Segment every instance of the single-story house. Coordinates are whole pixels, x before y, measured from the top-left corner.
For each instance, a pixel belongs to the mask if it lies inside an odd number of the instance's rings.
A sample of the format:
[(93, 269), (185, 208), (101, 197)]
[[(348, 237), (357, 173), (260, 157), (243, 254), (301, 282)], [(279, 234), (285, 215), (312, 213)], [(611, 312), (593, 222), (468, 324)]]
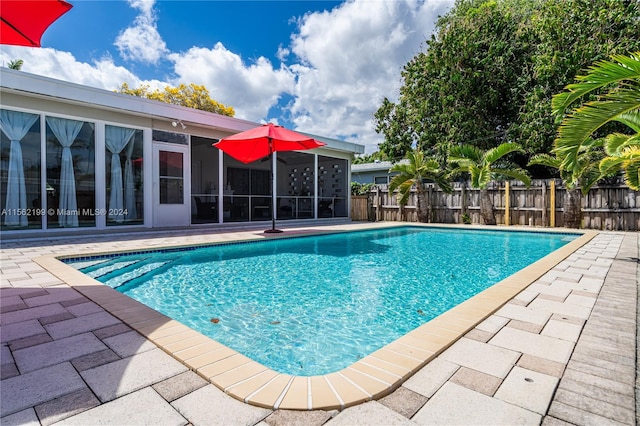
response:
[(5, 68), (0, 68), (0, 203), (2, 232), (23, 234), (54, 230), (62, 232), (91, 228), (99, 230), (145, 228), (186, 227), (208, 224), (222, 227), (226, 224), (271, 220), (272, 188), (276, 195), (276, 219), (281, 220), (321, 220), (325, 218), (349, 218), (350, 210), (349, 187), (351, 158), (356, 154), (365, 152), (362, 145), (311, 135), (327, 145), (313, 150), (274, 153), (274, 184), (270, 189), (269, 159), (247, 164), (240, 163), (211, 145), (219, 139), (261, 125), (253, 122), (44, 77)]
[(352, 164), (351, 169), (351, 178), (353, 182), (357, 182), (363, 184), (370, 184), (387, 185), (393, 176), (398, 174), (394, 172), (388, 172), (394, 163), (390, 161), (380, 161), (378, 160), (372, 163)]

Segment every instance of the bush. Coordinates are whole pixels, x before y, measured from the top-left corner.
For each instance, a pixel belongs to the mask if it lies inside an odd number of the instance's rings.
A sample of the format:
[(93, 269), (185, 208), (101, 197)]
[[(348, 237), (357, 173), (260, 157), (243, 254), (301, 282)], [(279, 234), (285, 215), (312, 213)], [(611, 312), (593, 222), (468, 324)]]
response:
[(376, 185), (372, 183), (362, 184), (358, 182), (351, 182), (351, 195), (354, 196), (368, 195), (368, 194), (375, 186)]

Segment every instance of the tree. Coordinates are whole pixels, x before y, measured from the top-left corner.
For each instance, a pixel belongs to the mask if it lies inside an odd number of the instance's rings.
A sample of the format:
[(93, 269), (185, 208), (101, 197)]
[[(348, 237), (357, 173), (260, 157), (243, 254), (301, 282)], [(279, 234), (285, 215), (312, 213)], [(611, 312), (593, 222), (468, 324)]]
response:
[(612, 55), (624, 53), (640, 49), (640, 31), (638, 25), (640, 17), (640, 3), (636, 1), (604, 0), (548, 0), (541, 3), (540, 14), (532, 15), (531, 25), (536, 29), (536, 48), (531, 64), (531, 85), (526, 95), (518, 121), (510, 131), (510, 138), (526, 144), (526, 150), (530, 153), (549, 153), (553, 147), (553, 142), (556, 136), (557, 124), (552, 113), (552, 97), (572, 81), (574, 76), (596, 61), (606, 59)]
[(487, 186), (491, 181), (503, 177), (509, 177), (523, 182), (529, 187), (530, 179), (525, 170), (503, 159), (508, 154), (516, 152), (523, 152), (522, 146), (514, 143), (504, 143), (496, 147), (485, 151), (471, 145), (455, 146), (451, 148), (448, 161), (453, 165), (452, 176), (464, 173), (469, 173), (472, 187), (480, 190), (480, 213), (485, 225), (495, 225), (496, 221), (492, 202), (487, 190)]
[(137, 88), (130, 88), (126, 82), (115, 92), (117, 92), (178, 105), (233, 117), (235, 113), (232, 107), (224, 105), (212, 99), (206, 87), (202, 85), (197, 85), (192, 83), (188, 85), (182, 84), (176, 87), (167, 86), (162, 90), (157, 89), (151, 92), (149, 85), (142, 85)]
[(426, 157), (422, 151), (418, 150), (408, 151), (406, 156), (407, 162), (396, 163), (391, 167), (390, 172), (399, 172), (391, 180), (389, 184), (389, 189), (390, 193), (398, 189), (400, 195), (399, 206), (405, 206), (411, 193), (411, 189), (415, 186), (417, 194), (417, 214), (419, 222), (430, 222), (431, 218), (431, 209), (430, 200), (426, 200), (428, 191), (425, 185), (428, 180), (435, 182), (443, 191), (448, 192), (452, 190), (445, 171), (441, 169), (439, 164), (435, 159)]
[(369, 154), (356, 155), (352, 163), (353, 164), (359, 164), (372, 163), (378, 161), (389, 161), (389, 159), (386, 155), (379, 151)]
[(406, 153), (410, 151), (415, 137), (412, 131), (403, 105), (396, 105), (388, 99), (384, 98), (381, 106), (374, 115), (375, 129), (377, 133), (382, 133), (385, 137), (384, 142), (379, 145), (379, 151), (384, 157), (395, 160), (403, 158)]
[(580, 153), (578, 157), (578, 167), (570, 171), (562, 168), (562, 159), (555, 155), (543, 154), (539, 154), (533, 157), (528, 164), (533, 165), (542, 165), (559, 170), (559, 174), (565, 185), (565, 193), (563, 199), (563, 207), (565, 227), (574, 228), (580, 228), (582, 220), (582, 212), (581, 208), (582, 200), (582, 194), (586, 194), (593, 185), (602, 177), (598, 165), (599, 161), (603, 156), (602, 151), (596, 148), (603, 146), (601, 141), (590, 140), (591, 149), (584, 148)]
[(576, 73), (598, 59), (603, 59), (611, 55), (640, 49), (640, 2), (613, 0), (457, 0), (455, 6), (437, 21), (435, 33), (426, 44), (426, 48), (409, 61), (402, 70), (403, 82), (397, 103), (385, 98), (374, 116), (376, 128), (385, 138), (378, 149), (396, 159), (415, 146), (442, 159), (446, 157), (449, 146), (469, 144), (485, 150), (506, 142), (519, 141), (527, 154), (550, 153), (557, 128), (551, 113), (551, 97), (569, 83)]
[[(593, 135), (615, 122), (626, 126), (628, 133), (613, 132), (606, 136), (603, 143), (607, 157), (600, 161), (600, 171), (604, 173), (613, 173), (623, 169), (627, 184), (633, 189), (640, 190), (640, 52), (628, 55), (615, 55), (609, 60), (598, 61), (591, 67), (586, 75), (576, 77), (576, 82), (568, 85), (565, 91), (554, 96), (552, 102), (553, 112), (556, 117), (563, 117), (558, 129), (554, 152), (561, 161), (560, 168), (576, 176), (580, 169), (580, 155), (585, 151), (593, 150)], [(578, 100), (603, 90), (606, 90), (594, 99), (573, 108), (568, 114), (564, 114), (567, 109)]]
[(428, 41), (426, 51), (418, 54), (405, 65), (402, 72), (403, 84), (398, 102), (394, 104), (386, 98), (375, 115), (376, 130), (385, 135), (385, 141), (378, 147), (389, 156), (400, 156), (413, 145), (435, 156), (441, 161), (445, 159), (449, 147), (465, 142), (485, 150), (505, 141), (505, 132), (522, 102), (518, 81), (525, 72), (528, 44), (522, 40), (529, 38), (528, 29), (520, 27), (516, 14), (509, 13), (510, 2), (459, 0), (449, 13), (439, 19), (436, 25), (437, 34)]
[(373, 188), (375, 187), (375, 183), (369, 183), (363, 184), (358, 182), (352, 181), (350, 184), (350, 192), (352, 196), (359, 196), (368, 195)]
[(13, 60), (9, 61), (8, 66), (9, 69), (17, 70), (21, 70), (22, 67), (24, 63), (25, 62), (21, 59), (15, 59), (17, 60)]

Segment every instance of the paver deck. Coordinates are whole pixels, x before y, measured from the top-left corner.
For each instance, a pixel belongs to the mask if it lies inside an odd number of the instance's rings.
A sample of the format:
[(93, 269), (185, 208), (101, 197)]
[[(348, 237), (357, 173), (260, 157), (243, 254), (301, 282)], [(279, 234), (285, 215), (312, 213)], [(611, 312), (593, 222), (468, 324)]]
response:
[[(465, 318), (434, 321), (456, 336), (462, 331), (464, 336), (422, 368), (381, 399), (339, 410), (293, 411), (259, 408), (234, 399), (240, 394), (273, 405), (306, 407), (311, 390), (326, 389), (322, 394), (328, 408), (343, 408), (342, 395), (361, 394), (368, 401), (381, 382), (389, 383), (413, 369), (410, 353), (427, 350), (423, 339), (430, 334), (429, 327), (364, 362), (325, 380), (318, 377), (283, 380), (238, 354), (238, 360), (222, 346), (191, 333), (178, 323), (139, 314), (139, 303), (115, 297), (107, 289), (93, 286), (71, 287), (65, 274), (51, 272), (32, 260), (46, 256), (188, 244), (256, 238), (257, 231), (229, 232), (193, 230), (104, 236), (83, 236), (3, 241), (0, 266), (1, 424), (56, 424), (270, 424), (542, 424), (636, 424), (636, 374), (638, 283), (638, 233), (602, 232), (559, 262), (547, 264), (548, 272), (533, 274), (522, 288), (495, 292), (509, 294), (502, 309), (486, 311), (487, 319), (469, 328)], [(273, 401), (266, 390), (277, 385), (287, 388)], [(204, 379), (216, 375), (227, 394)], [(332, 225), (326, 230), (359, 228), (363, 225)], [(310, 232), (304, 228), (289, 228), (289, 234)]]

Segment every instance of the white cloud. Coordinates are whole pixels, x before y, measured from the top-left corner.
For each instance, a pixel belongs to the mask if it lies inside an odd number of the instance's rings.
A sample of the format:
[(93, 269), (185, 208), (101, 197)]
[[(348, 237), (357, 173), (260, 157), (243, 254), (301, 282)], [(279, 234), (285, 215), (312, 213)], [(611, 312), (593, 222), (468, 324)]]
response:
[(282, 62), (286, 62), (287, 59), (290, 53), (290, 51), (288, 48), (284, 48), (281, 44), (278, 48), (276, 55), (277, 58)]
[(160, 35), (157, 28), (154, 8), (155, 0), (128, 0), (131, 7), (137, 9), (141, 12), (136, 18), (132, 26), (127, 28), (119, 34), (114, 44), (119, 50), (122, 57), (126, 60), (139, 61), (145, 63), (156, 64), (168, 51), (166, 44)]
[(13, 46), (2, 46), (0, 53), (0, 62), (3, 66), (13, 59), (19, 58), (24, 60), (22, 71), (99, 88), (113, 90), (119, 87), (123, 82), (128, 82), (132, 86), (137, 86), (141, 83), (140, 79), (124, 67), (115, 65), (111, 57), (105, 57), (95, 61), (91, 64), (84, 62), (79, 62), (71, 53), (60, 51), (50, 48), (33, 48)]
[(194, 47), (183, 53), (175, 53), (168, 56), (175, 64), (174, 71), (178, 76), (177, 83), (193, 83), (205, 85), (208, 89), (212, 98), (226, 105), (233, 106), (237, 117), (257, 121), (267, 119), (268, 110), (277, 103), (282, 93), (294, 91), (294, 75), (284, 66), (275, 69), (268, 59), (261, 57), (249, 64), (244, 63), (239, 55), (228, 50), (221, 43), (217, 43), (213, 49)]
[(237, 117), (259, 122), (282, 122), (283, 117), (271, 117), (269, 111), (284, 96), (291, 96), (292, 100), (287, 107), (296, 129), (325, 136), (342, 138), (365, 145), (368, 153), (375, 151), (383, 138), (374, 131), (373, 116), (384, 96), (396, 100), (401, 82), (400, 72), (403, 66), (423, 48), (423, 43), (432, 33), (437, 16), (445, 13), (453, 4), (454, 0), (395, 1), (375, 0), (349, 0), (330, 11), (309, 13), (297, 20), (298, 27), (288, 46), (273, 46), (282, 65), (275, 65), (263, 56), (248, 61), (218, 42), (213, 48), (194, 47), (184, 52), (169, 52), (156, 27), (155, 1), (129, 0), (130, 6), (140, 11), (134, 23), (118, 35), (116, 43), (123, 57), (150, 63), (165, 59), (174, 64), (173, 77), (168, 81), (143, 80), (123, 66), (117, 66), (109, 55), (89, 63), (80, 62), (70, 53), (47, 48), (39, 49), (4, 46), (0, 49), (0, 61), (6, 63), (19, 57), (24, 60), (24, 71), (111, 90), (126, 82), (133, 87), (148, 83), (153, 89), (171, 85), (195, 83), (207, 86), (212, 98), (235, 108)]
[(345, 137), (349, 140), (363, 144), (367, 147), (367, 152), (374, 152), (383, 138), (374, 132), (373, 115), (384, 96), (396, 99), (401, 82), (400, 73), (403, 66), (421, 50), (423, 42), (430, 36), (438, 15), (445, 13), (453, 5), (453, 0), (391, 1), (351, 0), (330, 11), (307, 14), (299, 20), (299, 33), (292, 35), (291, 50), (300, 60), (300, 65), (290, 67), (297, 75), (295, 100), (291, 108), (293, 119), (298, 129), (332, 137)]

